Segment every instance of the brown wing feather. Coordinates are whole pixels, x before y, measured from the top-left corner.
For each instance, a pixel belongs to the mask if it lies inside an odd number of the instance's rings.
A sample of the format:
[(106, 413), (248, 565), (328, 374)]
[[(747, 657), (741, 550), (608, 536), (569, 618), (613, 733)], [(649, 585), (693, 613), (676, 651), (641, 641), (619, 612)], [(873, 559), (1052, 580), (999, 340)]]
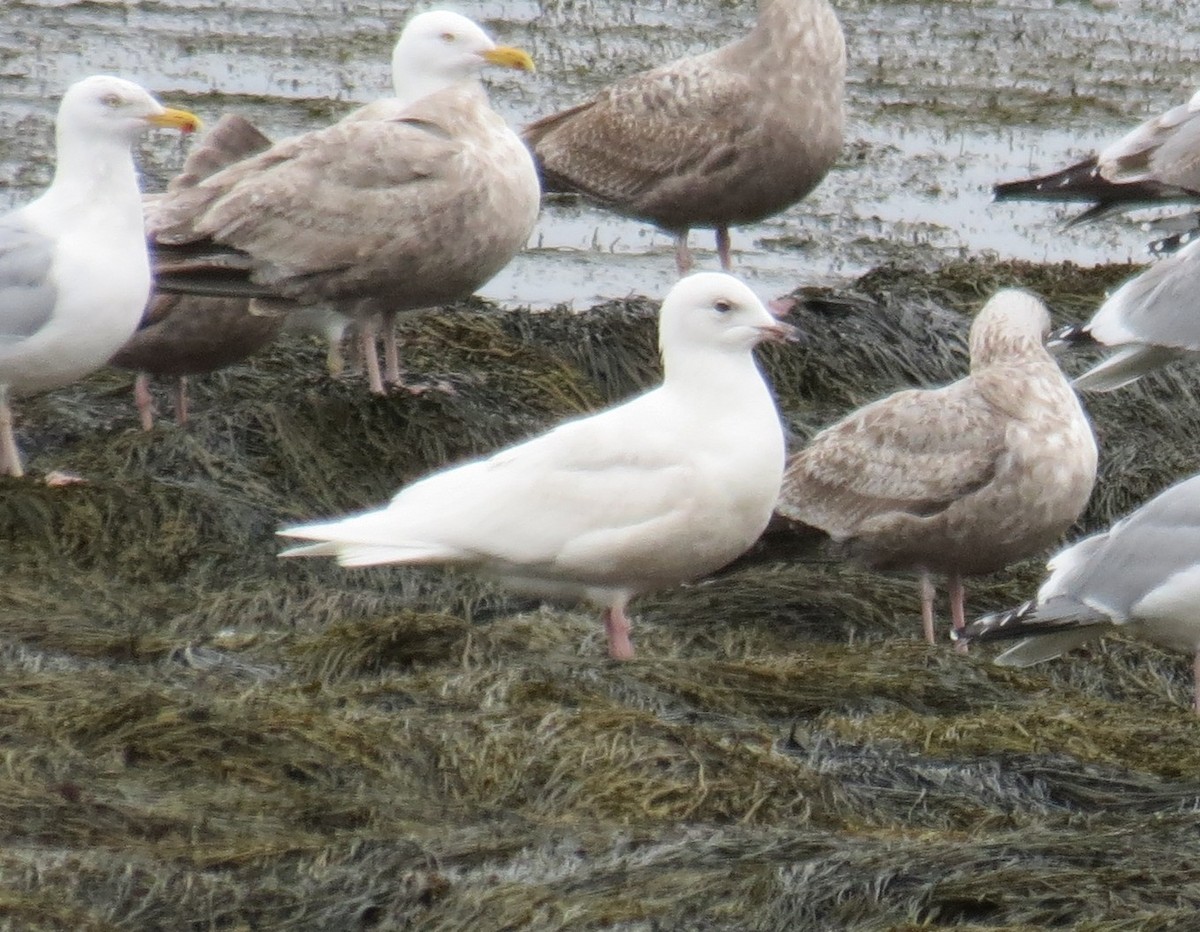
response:
[(755, 113), (748, 106), (754, 91), (745, 76), (710, 66), (705, 56), (633, 76), (602, 91), (591, 101), (539, 120), (526, 129), (525, 136), (541, 166), (546, 190), (579, 192), (601, 202), (653, 215), (685, 189), (704, 188), (707, 179), (738, 157), (738, 139), (755, 130)]
[(867, 406), (820, 433), (788, 462), (778, 511), (784, 516), (822, 529), (836, 538), (850, 536), (863, 521), (890, 512), (933, 515), (991, 482), (1004, 449), (1004, 419), (979, 395), (971, 380), (962, 380), (939, 390), (905, 390)]

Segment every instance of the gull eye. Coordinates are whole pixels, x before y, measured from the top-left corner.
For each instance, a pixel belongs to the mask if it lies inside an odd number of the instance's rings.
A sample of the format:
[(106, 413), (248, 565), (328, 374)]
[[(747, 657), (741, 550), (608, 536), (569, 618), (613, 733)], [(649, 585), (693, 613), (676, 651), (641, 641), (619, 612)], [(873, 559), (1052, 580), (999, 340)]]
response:
[(123, 101), (121, 97), (115, 93), (107, 93), (101, 99), (101, 103), (106, 107), (110, 109), (117, 109), (122, 105)]
[(443, 32), (440, 37), (442, 41), (449, 44), (455, 42), (457, 37), (454, 33), (450, 32)]
[(733, 309), (732, 303), (726, 300), (718, 300), (713, 305), (714, 309), (720, 313), (725, 314)]

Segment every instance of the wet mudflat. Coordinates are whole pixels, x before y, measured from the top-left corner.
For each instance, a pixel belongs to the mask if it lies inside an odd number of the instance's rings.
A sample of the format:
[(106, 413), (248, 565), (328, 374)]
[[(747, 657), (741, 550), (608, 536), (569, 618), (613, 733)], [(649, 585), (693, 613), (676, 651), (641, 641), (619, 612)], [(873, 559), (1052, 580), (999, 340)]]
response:
[[(278, 524), (374, 504), (434, 465), (482, 452), (654, 381), (653, 302), (623, 296), (664, 290), (671, 262), (667, 238), (577, 206), (548, 210), (535, 248), (480, 301), (403, 321), (406, 362), (415, 377), (450, 382), (456, 392), (370, 399), (358, 374), (333, 382), (322, 371), (322, 347), (295, 338), (197, 385), (193, 425), (138, 432), (126, 373), (109, 372), (22, 405), (20, 435), (34, 472), (71, 468), (91, 481), (66, 490), (0, 480), (0, 929), (117, 929), (1188, 929), (1200, 904), (1200, 720), (1191, 714), (1188, 658), (1117, 641), (1031, 671), (1010, 671), (919, 642), (914, 581), (830, 563), (758, 567), (634, 603), (636, 662), (610, 663), (595, 612), (541, 606), (464, 578), (424, 570), (355, 571), (275, 560)], [(772, 223), (736, 235), (743, 269), (769, 294), (823, 282), (797, 314), (809, 341), (763, 354), (797, 441), (852, 407), (904, 385), (940, 383), (963, 373), (968, 316), (999, 285), (1025, 284), (1048, 298), (1061, 319), (1084, 317), (1116, 282), (1140, 259), (1141, 234), (1122, 224), (1060, 235), (1045, 208), (985, 206), (991, 179), (1049, 166), (1188, 94), (1196, 29), (1177, 4), (839, 4), (852, 48), (850, 145), (843, 165), (814, 198)], [(385, 61), (404, 8), (350, 2), (313, 16), (309, 5), (196, 3), (8, 4), (0, 36), (2, 175), (14, 200), (45, 181), (47, 99), (78, 73), (120, 69), (203, 114), (241, 108), (279, 135), (319, 122), (386, 85)], [(494, 87), (516, 121), (577, 98), (605, 74), (676, 56), (748, 21), (742, 6), (466, 6), (537, 56), (543, 71)], [(1088, 404), (1101, 438), (1103, 478), (1077, 534), (1105, 524), (1200, 463), (1197, 373), (1183, 367)], [(1031, 596), (1042, 569), (1036, 559), (970, 587), (973, 614)], [(166, 138), (146, 147), (150, 179), (165, 179), (184, 153)], [(569, 298), (587, 314), (520, 310)], [(1036, 263), (994, 261), (983, 252), (1031, 257)]]

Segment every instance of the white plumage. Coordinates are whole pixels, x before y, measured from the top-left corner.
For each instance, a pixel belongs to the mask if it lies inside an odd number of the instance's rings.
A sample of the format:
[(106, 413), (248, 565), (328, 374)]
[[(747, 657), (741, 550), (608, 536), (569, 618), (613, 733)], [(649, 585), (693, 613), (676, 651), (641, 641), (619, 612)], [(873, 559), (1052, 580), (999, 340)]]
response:
[(766, 526), (778, 493), (784, 462), (784, 438), (774, 401), (751, 352), (760, 340), (785, 338), (793, 329), (777, 321), (745, 285), (728, 275), (704, 272), (681, 280), (663, 302), (659, 331), (665, 379), (661, 385), (616, 407), (565, 423), (544, 434), (483, 459), (437, 472), (403, 490), (384, 508), (337, 520), (283, 529), (280, 535), (318, 542), (286, 550), (283, 556), (333, 556), (346, 567), (393, 563), (453, 565), (472, 569), (536, 594), (586, 599), (604, 607), (611, 655), (625, 660), (633, 655), (623, 608), (635, 594), (689, 580), (720, 568), (750, 546)]
[(150, 126), (175, 127), (189, 132), (200, 123), (193, 114), (164, 108), (140, 86), (115, 77), (93, 76), (71, 85), (61, 101), (56, 124), (56, 174), (49, 188), (37, 200), (0, 218), (0, 473), (18, 476), (23, 472), (12, 429), (8, 395), (49, 390), (80, 378), (103, 365), (136, 329), (149, 296), (150, 280), (139, 187), (131, 149), (138, 136)]

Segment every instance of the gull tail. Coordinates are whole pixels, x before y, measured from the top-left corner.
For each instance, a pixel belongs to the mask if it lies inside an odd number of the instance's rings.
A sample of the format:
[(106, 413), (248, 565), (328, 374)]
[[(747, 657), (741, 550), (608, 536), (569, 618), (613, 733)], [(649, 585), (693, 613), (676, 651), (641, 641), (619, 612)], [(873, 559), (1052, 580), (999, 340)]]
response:
[(280, 553), (279, 557), (334, 557), (340, 565), (347, 567), (360, 567), (391, 564), (417, 564), (462, 562), (465, 556), (461, 551), (441, 544), (399, 539), (394, 528), (380, 527), (372, 519), (378, 513), (370, 513), (343, 520), (285, 528), (276, 532), (278, 536), (312, 541), (287, 548)]

